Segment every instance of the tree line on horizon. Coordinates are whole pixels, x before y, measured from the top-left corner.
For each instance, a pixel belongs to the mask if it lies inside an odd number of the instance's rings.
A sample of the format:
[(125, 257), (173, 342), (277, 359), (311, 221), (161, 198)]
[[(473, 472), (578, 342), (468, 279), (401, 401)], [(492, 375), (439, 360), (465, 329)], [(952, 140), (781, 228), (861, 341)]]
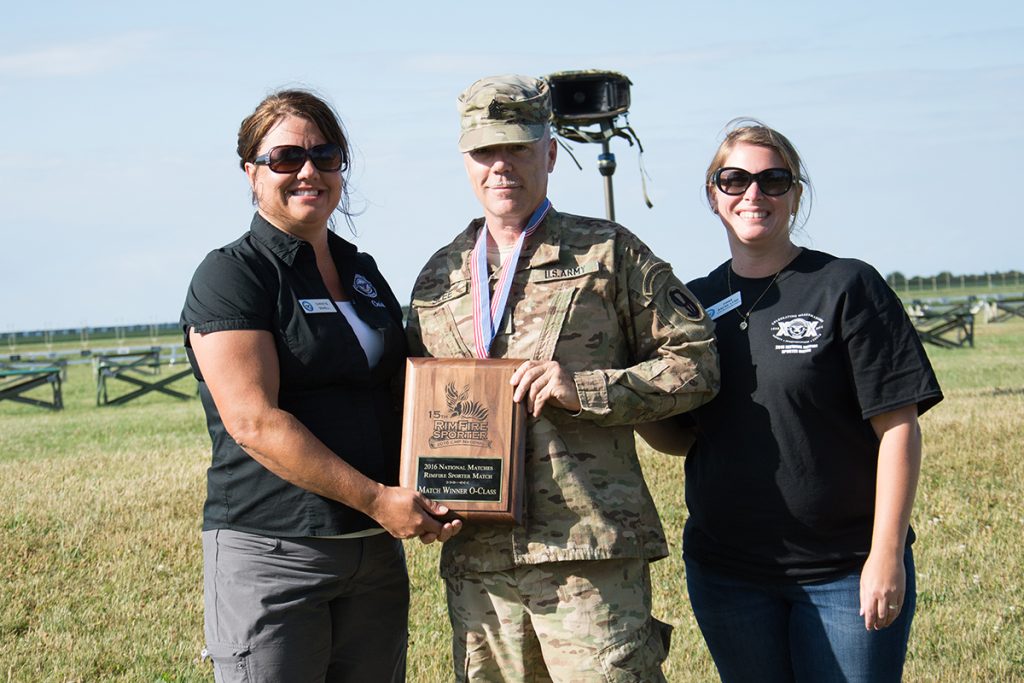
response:
[(996, 287), (1019, 286), (1024, 280), (1022, 272), (1018, 270), (988, 272), (980, 274), (954, 274), (949, 271), (943, 271), (935, 275), (926, 276), (916, 275), (908, 277), (899, 271), (893, 271), (885, 276), (886, 282), (895, 290), (929, 289), (948, 288), (976, 288), (980, 287), (991, 288)]

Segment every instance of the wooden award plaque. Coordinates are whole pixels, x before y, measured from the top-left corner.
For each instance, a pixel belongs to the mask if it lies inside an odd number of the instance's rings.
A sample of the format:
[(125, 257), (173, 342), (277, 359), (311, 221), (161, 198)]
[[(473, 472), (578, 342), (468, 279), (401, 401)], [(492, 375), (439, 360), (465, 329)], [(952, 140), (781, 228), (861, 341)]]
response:
[(400, 480), (402, 486), (420, 491), (433, 500), (444, 504), (458, 517), (471, 521), (521, 524), (524, 501), (523, 479), (525, 436), (525, 406), (513, 401), (513, 387), (508, 383), (515, 370), (524, 361), (509, 359), (456, 359), (408, 358), (404, 405)]

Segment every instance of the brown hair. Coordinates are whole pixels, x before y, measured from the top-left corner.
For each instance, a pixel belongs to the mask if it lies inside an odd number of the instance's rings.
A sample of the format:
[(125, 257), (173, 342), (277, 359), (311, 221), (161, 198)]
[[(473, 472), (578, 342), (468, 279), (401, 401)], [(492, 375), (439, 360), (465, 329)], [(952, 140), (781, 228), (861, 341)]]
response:
[[(339, 144), (342, 151), (342, 195), (338, 210), (351, 226), (347, 177), (350, 165), (350, 149), (344, 129), (339, 117), (330, 104), (312, 92), (298, 89), (287, 89), (273, 92), (258, 104), (254, 111), (242, 121), (238, 133), (236, 150), (239, 157), (240, 167), (244, 170), (246, 163), (254, 160), (263, 140), (273, 127), (283, 118), (290, 115), (308, 120), (316, 126), (327, 142)], [(257, 200), (254, 194), (253, 203)]]
[(801, 199), (806, 193), (808, 200), (802, 223), (809, 213), (813, 191), (808, 173), (800, 156), (792, 142), (781, 133), (767, 126), (758, 120), (744, 117), (731, 120), (726, 126), (728, 131), (706, 170), (705, 179), (705, 197), (712, 209), (714, 208), (713, 191), (713, 177), (716, 171), (721, 168), (725, 160), (738, 144), (748, 144), (772, 149), (780, 156), (788, 169), (793, 175), (795, 182), (803, 186), (807, 192), (800, 192), (796, 199), (797, 205), (794, 209), (793, 223), (796, 224), (796, 213), (802, 205)]

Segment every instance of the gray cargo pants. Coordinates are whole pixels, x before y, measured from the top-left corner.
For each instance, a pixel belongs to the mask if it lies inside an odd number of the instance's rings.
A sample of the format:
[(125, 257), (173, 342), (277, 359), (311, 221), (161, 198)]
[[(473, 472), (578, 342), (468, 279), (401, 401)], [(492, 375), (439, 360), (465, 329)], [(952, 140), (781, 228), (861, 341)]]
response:
[(217, 683), (297, 681), (366, 682), (397, 682), (405, 680), (409, 589), (402, 543), (386, 534), (351, 539), (277, 538), (224, 529), (203, 532), (206, 648), (203, 655), (212, 659)]

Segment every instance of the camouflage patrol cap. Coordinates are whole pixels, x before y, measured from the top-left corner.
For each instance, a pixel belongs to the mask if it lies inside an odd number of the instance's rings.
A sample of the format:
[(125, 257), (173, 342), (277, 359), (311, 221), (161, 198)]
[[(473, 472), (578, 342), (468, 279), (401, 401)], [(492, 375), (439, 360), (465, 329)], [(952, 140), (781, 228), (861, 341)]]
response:
[(458, 98), (458, 108), (461, 119), (460, 152), (467, 152), (492, 145), (530, 143), (541, 139), (551, 119), (551, 102), (548, 83), (543, 80), (520, 75), (503, 75), (480, 79), (467, 88)]

